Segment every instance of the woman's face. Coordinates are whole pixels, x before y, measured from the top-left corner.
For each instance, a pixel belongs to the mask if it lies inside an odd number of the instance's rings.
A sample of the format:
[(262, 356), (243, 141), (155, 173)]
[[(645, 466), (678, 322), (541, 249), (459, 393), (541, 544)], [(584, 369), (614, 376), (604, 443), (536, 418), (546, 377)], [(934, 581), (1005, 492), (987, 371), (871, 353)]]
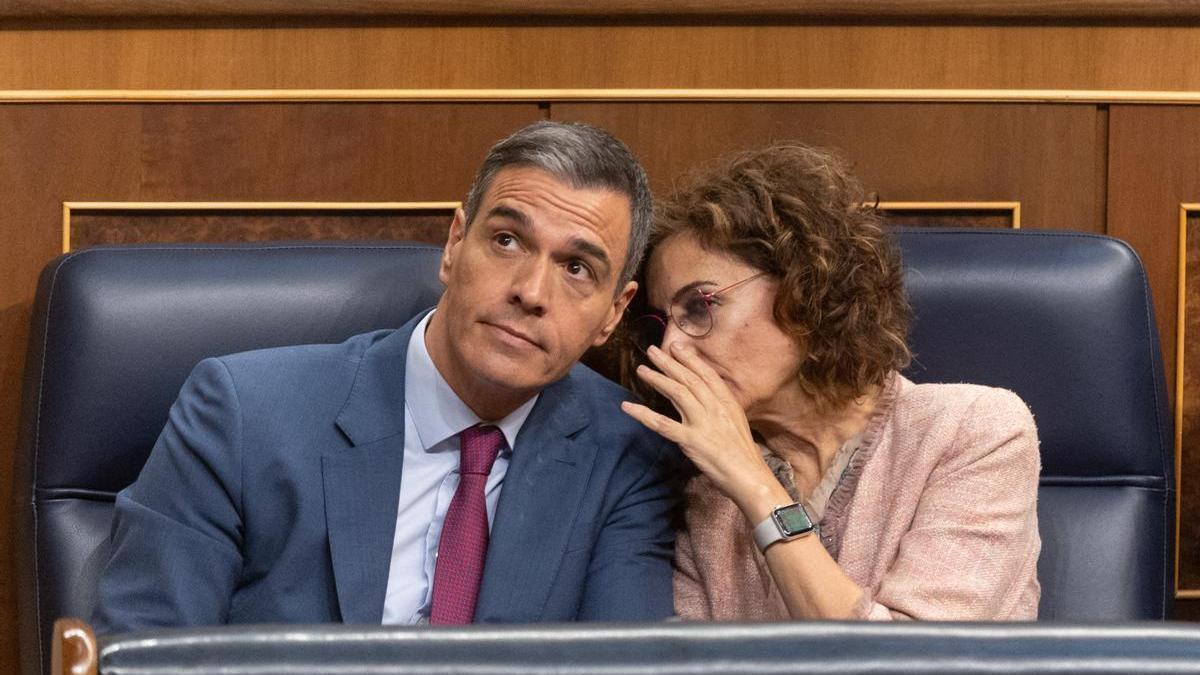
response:
[[(785, 388), (794, 387), (802, 354), (798, 344), (778, 327), (773, 318), (773, 305), (778, 283), (769, 275), (761, 275), (722, 293), (711, 299), (712, 327), (706, 336), (695, 337), (682, 330), (674, 319), (669, 318), (661, 347), (667, 352), (676, 343), (690, 345), (728, 385), (736, 400), (753, 420), (755, 410), (772, 408), (771, 403)], [(657, 312), (682, 318), (690, 297), (695, 310), (695, 291), (713, 292), (758, 275), (761, 271), (725, 254), (707, 251), (689, 234), (677, 234), (663, 241), (654, 250), (649, 261), (646, 277), (649, 304)]]

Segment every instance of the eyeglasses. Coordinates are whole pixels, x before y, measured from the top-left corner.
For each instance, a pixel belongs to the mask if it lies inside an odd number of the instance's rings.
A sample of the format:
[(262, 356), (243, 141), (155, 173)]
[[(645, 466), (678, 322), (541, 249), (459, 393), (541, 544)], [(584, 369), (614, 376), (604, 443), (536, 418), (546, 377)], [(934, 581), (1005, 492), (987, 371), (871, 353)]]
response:
[(652, 313), (639, 317), (634, 327), (633, 336), (636, 346), (644, 352), (651, 346), (660, 346), (665, 336), (668, 318), (685, 334), (695, 338), (703, 338), (710, 334), (715, 325), (712, 306), (719, 296), (762, 276), (768, 272), (760, 272), (751, 276), (714, 291), (706, 291), (695, 289), (681, 294), (673, 300), (667, 309), (667, 315)]

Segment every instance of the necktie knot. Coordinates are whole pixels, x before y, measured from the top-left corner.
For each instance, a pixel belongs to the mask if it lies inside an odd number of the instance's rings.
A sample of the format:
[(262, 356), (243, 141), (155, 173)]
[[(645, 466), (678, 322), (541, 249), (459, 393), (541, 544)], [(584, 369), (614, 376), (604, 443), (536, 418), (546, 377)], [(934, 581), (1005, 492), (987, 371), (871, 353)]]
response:
[(506, 441), (502, 431), (498, 427), (491, 425), (476, 425), (464, 430), (460, 434), (460, 473), (465, 474), (476, 474), (489, 475), (499, 453), (506, 445)]

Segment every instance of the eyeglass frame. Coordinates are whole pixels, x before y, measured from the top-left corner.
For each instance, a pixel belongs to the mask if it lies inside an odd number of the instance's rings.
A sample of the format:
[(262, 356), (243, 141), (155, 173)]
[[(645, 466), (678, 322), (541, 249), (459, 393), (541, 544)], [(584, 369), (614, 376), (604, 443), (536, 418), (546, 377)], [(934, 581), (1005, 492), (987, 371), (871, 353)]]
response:
[(699, 339), (707, 337), (715, 327), (716, 321), (712, 311), (713, 300), (719, 296), (753, 280), (769, 274), (767, 271), (761, 271), (753, 275), (713, 291), (705, 291), (698, 288), (691, 289), (702, 299), (709, 317), (707, 330), (700, 334), (693, 334), (686, 329), (679, 319), (675, 317), (671, 309), (675, 302), (668, 303), (665, 313), (647, 313), (638, 317), (639, 322), (651, 317), (662, 325), (664, 338), (668, 325), (667, 320), (676, 325), (679, 330), (690, 337)]

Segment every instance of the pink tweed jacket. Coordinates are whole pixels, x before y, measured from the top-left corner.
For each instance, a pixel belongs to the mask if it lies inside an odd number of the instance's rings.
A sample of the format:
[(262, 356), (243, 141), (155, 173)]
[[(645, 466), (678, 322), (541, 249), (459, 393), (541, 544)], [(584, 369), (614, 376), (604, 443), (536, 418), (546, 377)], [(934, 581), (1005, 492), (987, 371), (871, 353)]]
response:
[[(1007, 390), (964, 384), (915, 384), (897, 374), (892, 377), (837, 488), (831, 493), (819, 527), (821, 541), (843, 571), (865, 591), (855, 611), (857, 618), (876, 620), (1035, 620), (1040, 592), (1035, 570), (1040, 549), (1036, 505), (1040, 461), (1034, 420), (1021, 399)], [(677, 540), (675, 586), (677, 614), (686, 619), (721, 620), (760, 620), (789, 618), (765, 561), (752, 542), (750, 525), (737, 507), (701, 475), (686, 485), (685, 528)]]

